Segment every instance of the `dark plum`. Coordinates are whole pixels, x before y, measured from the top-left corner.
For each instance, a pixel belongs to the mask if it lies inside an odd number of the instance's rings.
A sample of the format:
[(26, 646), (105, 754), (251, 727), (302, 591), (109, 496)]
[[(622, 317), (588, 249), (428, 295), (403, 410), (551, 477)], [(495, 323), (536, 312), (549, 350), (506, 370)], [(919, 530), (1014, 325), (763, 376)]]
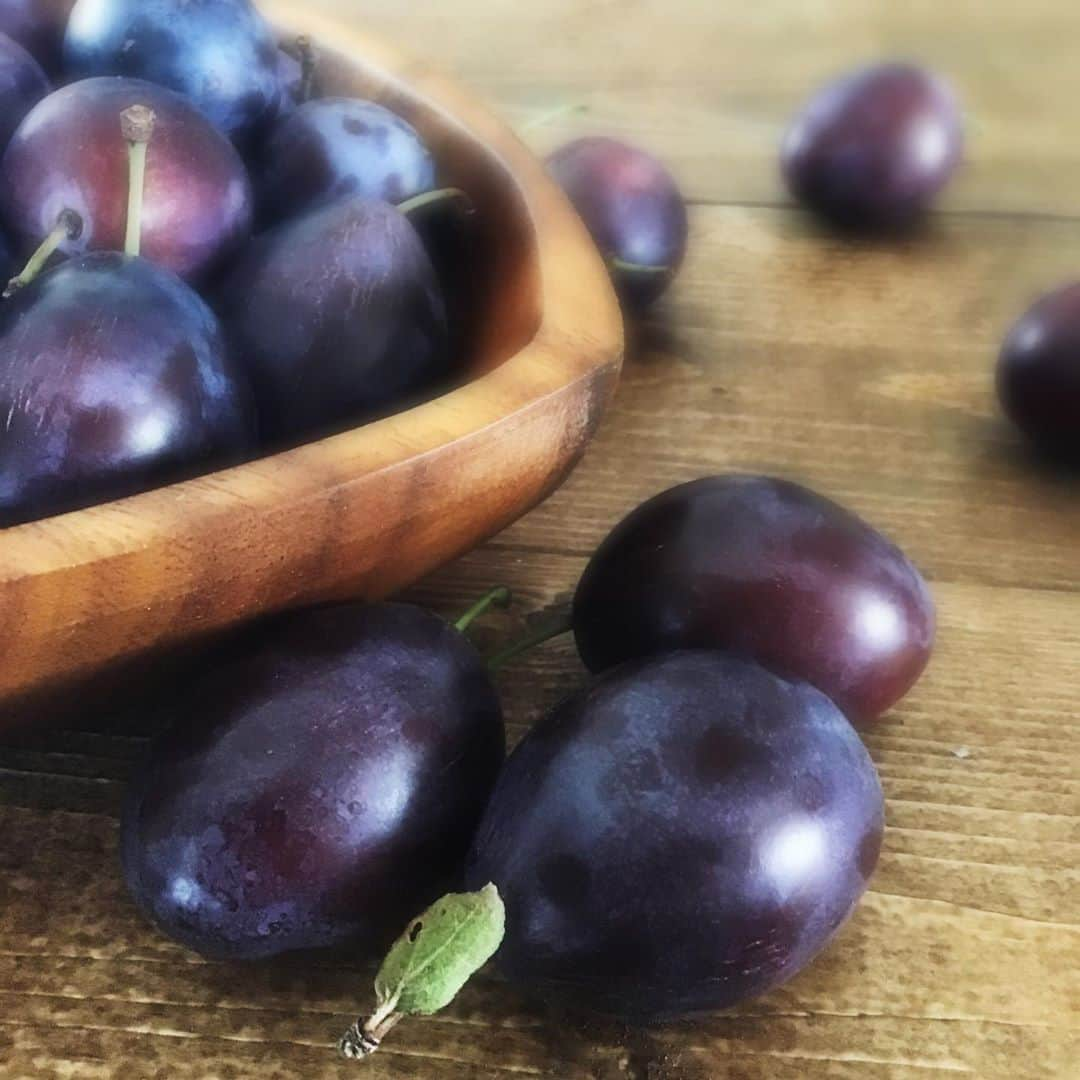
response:
[(42, 68), (26, 49), (10, 38), (0, 32), (0, 154), (21, 121), (34, 105), (50, 92), (50, 83)]
[(816, 94), (787, 131), (781, 150), (781, 168), (792, 195), (834, 224), (851, 229), (888, 230), (906, 227), (921, 217), (950, 178), (961, 160), (963, 133), (959, 107), (951, 88), (940, 78), (918, 66), (902, 63), (887, 63), (854, 71), (830, 84)]
[(446, 373), (448, 328), (434, 268), (412, 224), (391, 205), (354, 196), (310, 212), (254, 239), (241, 254), (221, 288), (220, 309), (237, 358), (245, 364), (255, 391), (264, 432), (271, 442), (295, 441), (369, 419), (424, 392)]
[(686, 251), (688, 227), (686, 205), (673, 176), (657, 159), (643, 151), (608, 137), (587, 137), (567, 144), (548, 157), (548, 168), (585, 223), (611, 271), (616, 288), (624, 302), (637, 309), (646, 306), (664, 292), (682, 264)]
[(466, 878), (472, 889), (494, 881), (506, 906), (506, 936), (496, 960), (508, 979), (558, 1004), (636, 1021), (664, 1019), (730, 1006), (789, 980), (821, 950), (851, 913), (876, 864), (883, 831), (883, 800), (875, 769), (858, 736), (833, 703), (806, 683), (785, 680), (748, 661), (716, 651), (686, 651), (629, 663), (601, 677), (534, 727), (508, 759), (476, 837)]
[(831, 697), (854, 720), (870, 720), (887, 710), (911, 688), (928, 662), (935, 629), (934, 605), (924, 580), (902, 552), (857, 516), (800, 485), (764, 477), (733, 475), (704, 478), (669, 490), (645, 502), (620, 523), (597, 549), (573, 597), (573, 626), (582, 660), (592, 671), (601, 671), (628, 659), (680, 648), (722, 648), (742, 653), (778, 671), (803, 678)]
[(387, 109), (372, 102), (346, 98), (324, 98), (303, 103), (277, 120), (264, 146), (259, 186), (261, 210), (269, 220), (280, 220), (300, 213), (320, 203), (353, 194), (396, 204), (433, 189), (436, 181), (434, 160), (411, 125)]
[(0, 0), (0, 33), (6, 34), (28, 50), (47, 72), (54, 74), (59, 70), (63, 35), (74, 0)]
[(1005, 412), (1033, 443), (1055, 457), (1080, 461), (1080, 283), (1074, 283), (1044, 296), (1025, 313), (1008, 334), (1000, 356), (997, 374), (998, 393)]
[(246, 171), (235, 149), (191, 103), (168, 89), (135, 79), (99, 78), (76, 83), (54, 92), (34, 107), (15, 133), (0, 164), (0, 204), (12, 233), (27, 246), (40, 244), (65, 209), (77, 212), (85, 224), (79, 239), (64, 241), (63, 250), (70, 254), (86, 250), (116, 250), (123, 247), (127, 206), (127, 150), (119, 122), (120, 113), (134, 104), (147, 105), (156, 115), (156, 128), (148, 154), (143, 217), (143, 255), (186, 278), (199, 277), (249, 235), (252, 217), (252, 194)]
[(139, 907), (170, 936), (208, 956), (254, 959), (287, 951), (348, 943), (361, 954), (377, 951), (458, 874), (503, 759), (504, 736), (499, 702), (482, 660), (461, 633), (433, 614), (399, 603), (322, 608), (284, 617), (182, 689), (168, 711), (174, 726), (153, 743), (148, 761), (137, 774), (123, 819), (121, 846), (126, 881)]
[(71, 14), (64, 42), (64, 63), (72, 77), (119, 76), (138, 78), (167, 87), (192, 100), (221, 131), (244, 146), (262, 133), (277, 113), (281, 102), (278, 49), (272, 29), (248, 0), (78, 0)]
[(14, 293), (0, 311), (0, 528), (126, 495), (239, 460), (252, 447), (253, 437), (246, 385), (229, 360), (218, 321), (202, 300), (176, 276), (146, 260), (117, 253), (94, 253), (73, 258)]

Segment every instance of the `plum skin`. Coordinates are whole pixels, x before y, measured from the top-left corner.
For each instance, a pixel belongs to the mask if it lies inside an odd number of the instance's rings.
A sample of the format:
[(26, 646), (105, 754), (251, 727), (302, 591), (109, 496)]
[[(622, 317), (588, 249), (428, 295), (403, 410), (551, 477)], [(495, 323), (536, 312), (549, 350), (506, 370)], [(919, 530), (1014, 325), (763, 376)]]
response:
[(49, 74), (55, 74), (59, 69), (64, 31), (74, 0), (0, 0), (0, 32), (6, 34), (25, 48)]
[(997, 390), (1004, 412), (1037, 447), (1054, 457), (1080, 462), (1080, 283), (1073, 283), (1043, 296), (1027, 311), (1010, 331), (1002, 348), (997, 369)]
[[(602, 256), (606, 259), (620, 298), (633, 309), (641, 309), (656, 300), (668, 287), (685, 258), (689, 225), (685, 202), (671, 173), (652, 155), (609, 137), (586, 137), (559, 148), (547, 160), (548, 171), (564, 191), (588, 229)], [(653, 272), (639, 272), (621, 267), (615, 260), (649, 269)]]
[(792, 195), (835, 225), (856, 230), (890, 230), (907, 228), (920, 218), (953, 174), (961, 159), (963, 136), (958, 104), (950, 87), (936, 75), (909, 63), (886, 63), (854, 71), (819, 90), (789, 128), (781, 148), (781, 170)]
[(6, 146), (21, 121), (34, 105), (48, 94), (51, 88), (48, 78), (39, 64), (28, 51), (12, 39), (0, 32), (0, 154)]
[(218, 306), (234, 352), (252, 381), (265, 437), (272, 446), (293, 443), (374, 418), (424, 392), (446, 374), (448, 362), (446, 314), (436, 272), (414, 227), (391, 205), (354, 196), (315, 209), (255, 238), (240, 254), (219, 291)]
[(278, 48), (270, 27), (248, 0), (82, 0), (78, 0), (71, 14), (63, 43), (64, 65), (70, 77), (123, 76), (143, 79), (166, 87), (189, 98), (217, 128), (244, 147), (261, 134), (277, 113), (281, 103)]
[(0, 528), (133, 493), (244, 459), (254, 444), (254, 429), (246, 383), (229, 359), (219, 323), (204, 302), (178, 278), (146, 260), (109, 252), (79, 256), (45, 273), (5, 302), (0, 313), (0, 419)]
[(801, 677), (831, 697), (855, 721), (871, 720), (887, 710), (912, 687), (928, 662), (935, 631), (934, 603), (920, 574), (900, 550), (856, 516), (800, 485), (767, 477), (732, 475), (702, 478), (661, 493), (629, 514), (599, 546), (581, 579), (573, 601), (573, 628), (582, 660), (594, 673), (631, 658), (679, 648), (715, 647), (740, 652), (778, 671)]
[(262, 149), (259, 184), (261, 213), (270, 221), (283, 220), (329, 200), (353, 194), (397, 204), (436, 187), (435, 162), (412, 126), (389, 110), (373, 102), (347, 98), (324, 98), (304, 103), (277, 119)]
[(877, 774), (856, 732), (831, 702), (808, 684), (775, 676), (754, 663), (717, 651), (682, 651), (628, 663), (600, 677), (536, 725), (509, 757), (477, 834), (466, 875), (470, 888), (494, 881), (507, 907), (507, 932), (496, 962), (509, 980), (557, 1005), (637, 1022), (663, 1020), (730, 1006), (787, 981), (824, 947), (853, 910), (876, 864), (883, 831), (883, 800)]
[(189, 280), (201, 277), (249, 235), (253, 214), (253, 196), (245, 167), (235, 149), (192, 104), (171, 91), (140, 80), (98, 77), (66, 86), (38, 103), (19, 126), (0, 163), (0, 206), (11, 231), (30, 249), (52, 231), (62, 210), (70, 209), (82, 216), (84, 228), (78, 240), (66, 240), (61, 249), (70, 255), (85, 250), (122, 250), (126, 223), (128, 190), (128, 156), (119, 121), (120, 112), (138, 103), (154, 110), (156, 122), (147, 157), (141, 253)]
[(148, 761), (136, 775), (122, 821), (121, 846), (124, 877), (138, 906), (168, 935), (209, 957), (255, 959), (293, 950), (348, 944), (362, 955), (379, 950), (459, 875), (472, 837), (503, 760), (504, 738), (500, 704), (481, 658), (462, 635), (432, 613), (401, 603), (327, 607), (284, 616), (182, 690), (171, 712), (175, 724), (153, 744)]

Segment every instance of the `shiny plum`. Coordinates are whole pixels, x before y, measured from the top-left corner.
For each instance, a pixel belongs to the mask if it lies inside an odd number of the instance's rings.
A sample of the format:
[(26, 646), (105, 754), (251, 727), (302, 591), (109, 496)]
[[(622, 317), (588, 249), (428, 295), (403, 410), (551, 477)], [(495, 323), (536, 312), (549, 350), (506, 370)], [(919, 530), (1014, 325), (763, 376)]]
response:
[(20, 122), (35, 104), (50, 92), (50, 83), (42, 68), (29, 52), (12, 39), (0, 32), (0, 154), (4, 149)]
[(73, 258), (14, 293), (0, 311), (0, 528), (116, 498), (240, 460), (254, 443), (246, 384), (229, 360), (218, 321), (202, 300), (178, 278), (147, 260), (115, 253), (94, 253)]
[(136, 776), (123, 820), (121, 847), (126, 881), (139, 907), (170, 936), (205, 955), (251, 959), (292, 950), (346, 944), (362, 955), (379, 949), (458, 875), (503, 759), (504, 735), (499, 702), (482, 660), (461, 633), (431, 613), (398, 603), (323, 608), (283, 617), (183, 689), (169, 708), (175, 724), (153, 744), (148, 761)]
[(55, 74), (59, 69), (64, 31), (74, 0), (0, 0), (0, 33), (6, 34), (27, 49), (48, 73)]
[(800, 201), (836, 225), (853, 229), (897, 229), (910, 225), (924, 213), (955, 171), (962, 154), (962, 121), (957, 101), (950, 87), (940, 78), (914, 64), (889, 63), (862, 69), (839, 79), (818, 92), (791, 125), (782, 144), (781, 167), (790, 191)]
[(1066, 286), (1043, 297), (1027, 311), (1008, 334), (1000, 356), (997, 374), (998, 393), (1005, 412), (1034, 444), (1055, 457), (1080, 461), (1080, 287), (1080, 283)]
[(607, 137), (588, 137), (569, 143), (548, 157), (548, 170), (565, 192), (589, 230), (608, 266), (622, 300), (633, 308), (643, 308), (666, 290), (682, 263), (686, 251), (688, 227), (685, 202), (672, 175), (657, 159), (641, 150)]
[(279, 110), (281, 91), (277, 43), (270, 27), (248, 0), (78, 0), (70, 16), (64, 43), (64, 63), (69, 74), (75, 77), (122, 76), (143, 79), (169, 88), (189, 98), (223, 133), (244, 146), (263, 132)]
[(832, 698), (854, 720), (871, 720), (889, 708), (910, 689), (928, 662), (934, 635), (934, 606), (924, 580), (902, 552), (857, 516), (799, 485), (765, 477), (731, 475), (705, 478), (665, 491), (633, 511), (600, 545), (581, 579), (572, 604), (574, 630), (581, 657), (590, 670), (601, 671), (628, 659), (680, 648), (722, 648), (748, 655), (771, 668), (803, 678)]
[(255, 238), (244, 250), (222, 286), (219, 306), (235, 352), (249, 373), (257, 400), (264, 433), (271, 443), (296, 441), (364, 421), (410, 401), (444, 376), (447, 368), (447, 325), (435, 271), (412, 224), (391, 205), (354, 196), (322, 207)]
[(263, 148), (259, 188), (261, 209), (268, 220), (280, 220), (300, 213), (321, 203), (352, 194), (397, 204), (434, 188), (436, 179), (434, 160), (411, 125), (387, 109), (372, 102), (346, 98), (325, 98), (306, 102), (278, 118)]
[(831, 701), (809, 685), (777, 676), (751, 662), (716, 651), (685, 651), (628, 663), (602, 676), (535, 726), (509, 757), (475, 839), (466, 878), (471, 889), (494, 881), (506, 906), (506, 933), (497, 961), (508, 979), (556, 1003), (636, 1021), (670, 1018), (733, 1005), (790, 979), (818, 953), (850, 915), (876, 864), (883, 831), (883, 797), (873, 764), (854, 730)]
[(136, 104), (148, 106), (156, 116), (154, 139), (148, 153), (143, 216), (143, 255), (188, 279), (200, 277), (249, 235), (254, 205), (248, 175), (234, 147), (187, 101), (170, 90), (134, 79), (98, 78), (75, 83), (54, 92), (34, 107), (16, 131), (0, 164), (0, 203), (11, 232), (25, 245), (37, 245), (52, 229), (62, 210), (74, 210), (85, 224), (79, 239), (66, 241), (62, 249), (69, 254), (86, 250), (117, 250), (123, 247), (128, 194), (126, 145), (118, 118), (125, 109)]

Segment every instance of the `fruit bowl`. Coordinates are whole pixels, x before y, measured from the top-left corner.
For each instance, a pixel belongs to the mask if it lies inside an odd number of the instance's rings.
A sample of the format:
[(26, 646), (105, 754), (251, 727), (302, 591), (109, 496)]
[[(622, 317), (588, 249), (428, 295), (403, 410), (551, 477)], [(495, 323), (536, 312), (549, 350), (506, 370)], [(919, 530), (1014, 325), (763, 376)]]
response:
[(392, 593), (507, 526), (556, 489), (579, 459), (615, 386), (622, 355), (622, 323), (604, 265), (579, 221), (537, 161), (508, 129), (451, 82), (364, 33), (288, 2), (263, 5), (285, 39), (304, 32), (318, 47), (320, 92), (371, 98), (400, 113), (418, 128), (441, 163), (445, 181), (468, 194), (485, 263), (479, 315), (466, 358), (467, 382), (435, 399), (385, 419), (247, 464), (121, 500), (0, 531), (0, 701), (6, 705), (74, 682), (125, 660), (226, 628), (264, 613), (344, 597), (376, 598)]

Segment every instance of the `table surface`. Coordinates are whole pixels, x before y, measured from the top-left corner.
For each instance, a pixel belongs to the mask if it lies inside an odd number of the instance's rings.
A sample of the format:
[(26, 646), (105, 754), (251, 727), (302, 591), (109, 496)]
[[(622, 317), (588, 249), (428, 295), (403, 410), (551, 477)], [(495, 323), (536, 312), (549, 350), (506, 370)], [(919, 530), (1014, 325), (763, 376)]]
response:
[[(115, 866), (116, 817), (126, 773), (143, 746), (138, 718), (119, 728), (106, 712), (92, 712), (67, 730), (3, 741), (0, 754), (0, 1072), (2, 1077), (349, 1077), (448, 1080), (538, 1075), (566, 1080), (652, 1080), (979, 1077), (1041, 1078), (1077, 1076), (1080, 951), (1080, 479), (1039, 466), (998, 416), (991, 384), (996, 349), (1008, 324), (1038, 292), (1080, 272), (1079, 7), (1063, 0), (909, 0), (766, 0), (748, 5), (697, 0), (410, 0), (311, 0), (359, 20), (456, 73), (518, 125), (564, 103), (588, 106), (528, 135), (544, 151), (572, 134), (605, 131), (633, 138), (667, 158), (692, 202), (692, 251), (676, 288), (634, 332), (623, 385), (588, 457), (564, 488), (529, 517), (417, 589), (414, 597), (450, 613), (495, 580), (513, 585), (520, 600), (515, 612), (486, 621), (489, 635), (516, 631), (525, 613), (566, 599), (591, 549), (620, 516), (650, 494), (695, 475), (736, 469), (795, 477), (855, 509), (895, 538), (927, 572), (940, 606), (940, 640), (930, 671), (907, 700), (865, 736), (887, 791), (888, 834), (874, 886), (834, 945), (791, 984), (739, 1009), (682, 1026), (634, 1032), (553, 1022), (486, 971), (443, 1016), (408, 1024), (366, 1067), (338, 1061), (327, 1047), (370, 992), (370, 971), (344, 957), (250, 969), (204, 963), (152, 933), (128, 903)], [(890, 53), (921, 57), (953, 76), (969, 110), (969, 161), (927, 229), (902, 243), (851, 245), (821, 233), (785, 200), (776, 177), (776, 146), (786, 118), (813, 84), (843, 67)], [(552, 645), (506, 671), (502, 679), (514, 738), (583, 676), (568, 645)]]

